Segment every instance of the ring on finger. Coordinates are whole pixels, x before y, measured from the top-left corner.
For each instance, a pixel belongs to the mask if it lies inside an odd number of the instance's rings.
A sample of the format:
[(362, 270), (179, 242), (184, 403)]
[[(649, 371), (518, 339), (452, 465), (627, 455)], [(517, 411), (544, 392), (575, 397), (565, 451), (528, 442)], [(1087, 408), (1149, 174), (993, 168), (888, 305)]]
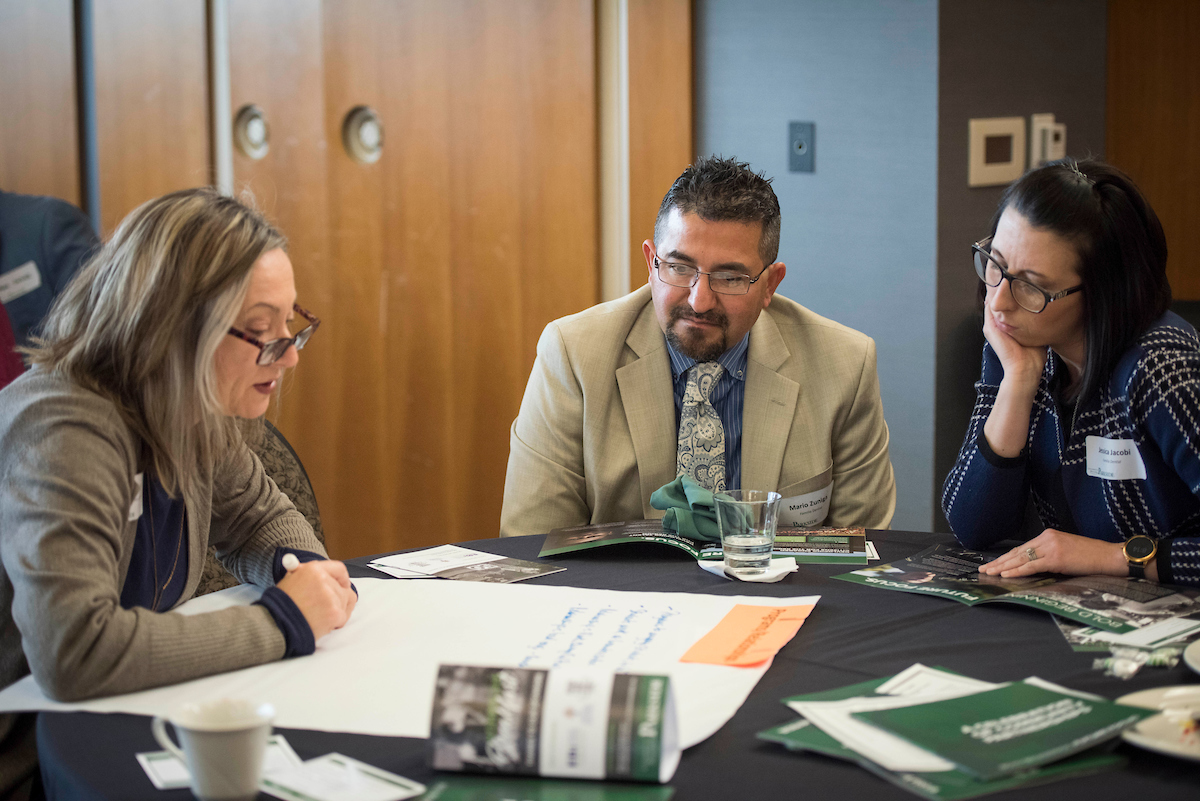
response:
[(1033, 561), (1038, 559), (1039, 555), (1033, 547), (1028, 547), (1025, 549), (1025, 553), (1029, 561)]

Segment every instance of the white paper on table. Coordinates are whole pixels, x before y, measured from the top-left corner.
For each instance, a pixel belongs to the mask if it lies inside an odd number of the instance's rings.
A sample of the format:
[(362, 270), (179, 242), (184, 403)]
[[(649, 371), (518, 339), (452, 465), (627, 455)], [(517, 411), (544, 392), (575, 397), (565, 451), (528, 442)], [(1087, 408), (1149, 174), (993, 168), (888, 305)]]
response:
[[(50, 701), (29, 675), (0, 692), (0, 712), (43, 710), (168, 714), (181, 704), (232, 696), (272, 703), (278, 727), (427, 738), (438, 664), (553, 668), (562, 665), (599, 667), (610, 671), (670, 676), (677, 704), (681, 748), (687, 748), (706, 739), (732, 717), (771, 663), (745, 668), (679, 662), (680, 657), (736, 605), (773, 606), (815, 605), (820, 596), (781, 598), (622, 591), (532, 585), (378, 579), (354, 579), (361, 596), (349, 624), (321, 639), (315, 654), (125, 695), (68, 704)], [(189, 612), (229, 605), (225, 593), (238, 592), (240, 603), (249, 603), (256, 593), (240, 587), (188, 601)]]
[(504, 556), (468, 549), (453, 545), (442, 545), (413, 552), (393, 555), (374, 560), (369, 563), (372, 567), (381, 566), (390, 567), (431, 576), (441, 571), (504, 559)]
[(928, 667), (920, 663), (916, 663), (876, 688), (875, 692), (881, 695), (912, 697), (954, 691), (960, 689), (972, 692), (978, 692), (999, 688), (1000, 685)]
[[(137, 760), (157, 790), (189, 788), (191, 776), (186, 764), (167, 751), (136, 753)], [(269, 737), (264, 753), (263, 772), (268, 773), (296, 767), (303, 763), (282, 734), (274, 734)]]
[(1088, 640), (1139, 648), (1152, 648), (1161, 646), (1178, 639), (1186, 637), (1200, 629), (1200, 619), (1195, 619), (1179, 617), (1166, 619), (1134, 631), (1122, 634), (1099, 630), (1087, 634)]
[(190, 774), (185, 764), (172, 754), (165, 751), (137, 753), (136, 758), (153, 785), (157, 790), (187, 788), (190, 783)]
[(1053, 682), (1034, 676), (1023, 679), (1022, 683), (1048, 690), (1092, 701), (1108, 701), (1104, 697), (1094, 694), (1076, 690), (1064, 687)]
[(888, 770), (902, 772), (939, 772), (955, 770), (954, 764), (893, 734), (852, 717), (851, 713), (898, 708), (973, 694), (980, 691), (957, 687), (939, 692), (924, 692), (919, 695), (858, 697), (831, 702), (789, 702), (787, 705), (845, 746)]
[(262, 789), (269, 794), (287, 801), (401, 801), (424, 793), (426, 789), (424, 785), (337, 753), (330, 753), (282, 771), (276, 771), (264, 778)]
[(781, 580), (788, 574), (797, 570), (797, 563), (793, 556), (771, 558), (769, 565), (764, 573), (752, 576), (732, 576), (724, 570), (724, 560), (697, 560), (700, 567), (705, 571), (728, 580), (736, 580), (755, 583), (775, 583)]
[(419, 573), (403, 569), (380, 564), (370, 563), (369, 567), (386, 575), (401, 579), (436, 579), (440, 576)]
[(867, 541), (868, 561), (879, 560), (878, 552), (873, 541)]

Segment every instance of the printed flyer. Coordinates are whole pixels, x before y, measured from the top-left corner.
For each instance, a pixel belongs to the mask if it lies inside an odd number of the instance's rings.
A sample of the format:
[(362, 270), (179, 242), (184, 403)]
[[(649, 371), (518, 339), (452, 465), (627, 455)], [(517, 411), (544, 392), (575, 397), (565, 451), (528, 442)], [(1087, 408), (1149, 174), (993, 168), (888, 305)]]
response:
[(1110, 576), (1065, 576), (1048, 574), (1021, 578), (1004, 578), (978, 573), (978, 567), (993, 558), (985, 554), (953, 546), (935, 545), (899, 562), (865, 567), (833, 578), (885, 589), (938, 596), (970, 605), (995, 601), (1016, 603), (1036, 608), (1110, 632), (1128, 633), (1174, 618), (1200, 616), (1200, 590), (1182, 588), (1141, 579)]
[[(985, 781), (965, 771), (954, 768), (938, 771), (887, 770), (864, 754), (851, 749), (807, 719), (802, 717), (758, 733), (759, 739), (780, 744), (793, 751), (808, 751), (856, 763), (887, 781), (916, 795), (936, 801), (960, 801), (1020, 787), (1027, 787), (1121, 767), (1127, 762), (1123, 757), (1095, 749), (1055, 763), (1031, 769), (1019, 774)], [(858, 697), (873, 698), (887, 694), (880, 692), (899, 677), (872, 680), (828, 691), (795, 696), (785, 699), (785, 703), (825, 702), (846, 701)], [(948, 677), (958, 676), (947, 672)]]
[[(539, 556), (544, 557), (622, 543), (643, 542), (665, 544), (681, 549), (696, 559), (720, 560), (723, 554), (719, 543), (699, 541), (663, 529), (660, 519), (632, 521), (555, 529), (547, 534)], [(794, 556), (798, 563), (820, 563), (866, 565), (869, 558), (877, 558), (872, 544), (867, 542), (864, 528), (801, 528), (793, 526), (778, 526), (776, 532), (776, 539), (773, 556)]]
[(680, 749), (669, 677), (640, 675), (581, 669), (556, 670), (440, 665), (435, 693), (430, 732), (433, 768), (446, 771), (620, 781), (667, 782), (679, 764)]
[(440, 778), (430, 784), (428, 790), (418, 801), (670, 801), (674, 794), (674, 788), (666, 785), (628, 784), (550, 780), (534, 778), (456, 775)]
[(1121, 705), (1103, 699), (1078, 697), (1027, 683), (1018, 682), (967, 696), (889, 709), (852, 713), (855, 717), (946, 759), (984, 781), (1020, 773), (1064, 758), (1118, 737), (1122, 731), (1157, 711)]
[(468, 549), (455, 545), (443, 545), (377, 558), (369, 563), (370, 567), (395, 578), (408, 579), (443, 579), (492, 583), (511, 583), (563, 571), (565, 568)]

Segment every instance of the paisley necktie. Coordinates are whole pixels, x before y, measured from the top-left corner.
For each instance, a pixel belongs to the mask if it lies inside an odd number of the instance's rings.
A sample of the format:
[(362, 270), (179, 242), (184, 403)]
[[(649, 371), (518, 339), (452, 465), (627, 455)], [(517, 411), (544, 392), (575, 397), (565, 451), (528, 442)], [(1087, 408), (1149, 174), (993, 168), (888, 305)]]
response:
[(720, 418), (710, 401), (711, 394), (723, 372), (723, 367), (715, 362), (697, 363), (689, 370), (684, 395), (678, 437), (677, 462), (677, 475), (688, 475), (709, 490), (716, 492), (726, 490), (725, 453), (725, 434)]

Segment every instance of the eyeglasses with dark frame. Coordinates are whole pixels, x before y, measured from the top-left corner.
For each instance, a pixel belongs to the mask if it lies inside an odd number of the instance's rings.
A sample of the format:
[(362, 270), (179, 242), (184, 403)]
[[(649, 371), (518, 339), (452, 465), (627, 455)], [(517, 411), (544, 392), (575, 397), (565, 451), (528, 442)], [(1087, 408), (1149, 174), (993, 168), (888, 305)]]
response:
[(294, 345), (297, 351), (302, 350), (305, 345), (320, 324), (320, 319), (298, 305), (293, 303), (293, 310), (310, 323), (292, 337), (279, 338), (264, 342), (235, 328), (230, 328), (227, 333), (258, 347), (260, 351), (256, 364), (263, 366), (272, 364), (284, 355), (290, 347)]
[(1029, 281), (1012, 275), (990, 252), (991, 236), (972, 245), (975, 269), (979, 278), (989, 287), (997, 287), (1003, 279), (1008, 279), (1010, 292), (1015, 302), (1022, 308), (1032, 313), (1041, 313), (1052, 302), (1083, 290), (1083, 284), (1053, 293), (1048, 292)]
[(654, 264), (660, 280), (671, 286), (692, 288), (701, 276), (708, 276), (710, 289), (716, 293), (728, 295), (742, 295), (747, 294), (751, 285), (759, 280), (771, 265), (767, 265), (758, 275), (751, 279), (747, 274), (725, 271), (704, 272), (693, 266), (681, 263), (660, 261), (657, 254), (654, 258)]

